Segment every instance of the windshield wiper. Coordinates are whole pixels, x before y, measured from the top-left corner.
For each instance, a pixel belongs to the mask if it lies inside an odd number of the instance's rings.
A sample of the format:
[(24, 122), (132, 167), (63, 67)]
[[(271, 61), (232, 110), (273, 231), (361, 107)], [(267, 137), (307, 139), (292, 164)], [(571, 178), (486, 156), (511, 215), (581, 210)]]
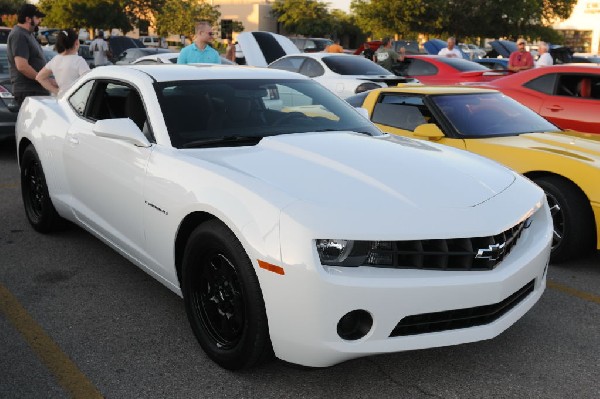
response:
[(192, 141), (183, 145), (183, 148), (202, 148), (209, 147), (230, 146), (234, 146), (255, 145), (259, 143), (264, 136), (225, 136), (223, 137), (209, 137), (197, 140)]

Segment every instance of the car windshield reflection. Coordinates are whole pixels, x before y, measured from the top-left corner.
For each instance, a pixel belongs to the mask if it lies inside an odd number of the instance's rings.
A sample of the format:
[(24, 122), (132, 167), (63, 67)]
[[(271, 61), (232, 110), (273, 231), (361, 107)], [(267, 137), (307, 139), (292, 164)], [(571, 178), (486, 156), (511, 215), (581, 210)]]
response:
[[(283, 134), (322, 131), (354, 131), (376, 136), (383, 134), (341, 99), (317, 83), (311, 80), (249, 80), (213, 80), (164, 82), (155, 84), (157, 95), (173, 147), (182, 148), (193, 148), (207, 143), (229, 145), (235, 142), (242, 144), (258, 142), (260, 140), (240, 140), (245, 137), (263, 137)], [(218, 139), (236, 137), (235, 141)]]
[(433, 102), (460, 135), (473, 138), (480, 137), (507, 136), (535, 132), (553, 132), (561, 130), (531, 110), (512, 99), (500, 93), (478, 93), (465, 95), (442, 95), (432, 97)]

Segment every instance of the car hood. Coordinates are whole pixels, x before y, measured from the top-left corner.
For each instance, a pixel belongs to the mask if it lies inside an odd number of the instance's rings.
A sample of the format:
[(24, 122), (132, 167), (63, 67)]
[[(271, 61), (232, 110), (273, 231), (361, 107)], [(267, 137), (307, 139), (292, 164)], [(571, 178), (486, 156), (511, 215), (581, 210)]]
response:
[(257, 187), (258, 181), (283, 192), (297, 200), (334, 208), (348, 208), (358, 212), (366, 206), (397, 207), (401, 202), (404, 207), (450, 209), (474, 207), (497, 195), (513, 183), (515, 179), (515, 173), (493, 162), (472, 154), (451, 148), (388, 135), (377, 138), (350, 132), (292, 134), (266, 137), (257, 146), (228, 148), (209, 150), (185, 150), (191, 155), (216, 164), (237, 173), (241, 181), (248, 178), (247, 183)]
[(518, 140), (512, 140), (510, 145), (522, 148), (527, 148), (573, 158), (586, 162), (595, 163), (600, 169), (600, 135), (570, 131), (556, 133), (533, 133), (520, 135)]
[(269, 32), (254, 31), (252, 32), (242, 32), (237, 37), (237, 41), (244, 56), (246, 65), (261, 67), (266, 67), (272, 62), (286, 55), (295, 54), (299, 54), (300, 50), (297, 47), (291, 40), (284, 36)]
[(496, 51), (499, 55), (505, 58), (509, 58), (511, 53), (518, 50), (516, 43), (512, 41), (502, 40), (496, 40), (489, 43), (495, 52)]

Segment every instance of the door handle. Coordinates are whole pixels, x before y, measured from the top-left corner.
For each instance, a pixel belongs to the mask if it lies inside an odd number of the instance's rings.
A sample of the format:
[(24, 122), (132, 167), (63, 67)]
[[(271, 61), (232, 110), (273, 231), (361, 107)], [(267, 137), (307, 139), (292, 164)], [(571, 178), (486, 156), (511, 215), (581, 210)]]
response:
[(560, 111), (564, 109), (564, 108), (558, 105), (553, 105), (545, 108), (547, 109), (554, 112)]
[(75, 136), (69, 136), (69, 139), (68, 139), (71, 144), (79, 144), (79, 139)]

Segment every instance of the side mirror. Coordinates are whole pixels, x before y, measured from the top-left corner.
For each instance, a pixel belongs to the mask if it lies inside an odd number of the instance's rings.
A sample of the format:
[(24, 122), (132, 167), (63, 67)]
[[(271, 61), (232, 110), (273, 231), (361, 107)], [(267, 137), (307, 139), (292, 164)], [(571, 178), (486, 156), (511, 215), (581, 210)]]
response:
[(99, 120), (94, 124), (93, 131), (97, 136), (113, 139), (126, 141), (140, 147), (150, 147), (150, 143), (136, 124), (130, 118), (119, 118), (117, 119), (109, 119)]
[(416, 127), (413, 133), (414, 136), (421, 138), (432, 140), (439, 140), (445, 137), (444, 133), (441, 130), (436, 124), (430, 123), (426, 123), (428, 124), (423, 124)]

